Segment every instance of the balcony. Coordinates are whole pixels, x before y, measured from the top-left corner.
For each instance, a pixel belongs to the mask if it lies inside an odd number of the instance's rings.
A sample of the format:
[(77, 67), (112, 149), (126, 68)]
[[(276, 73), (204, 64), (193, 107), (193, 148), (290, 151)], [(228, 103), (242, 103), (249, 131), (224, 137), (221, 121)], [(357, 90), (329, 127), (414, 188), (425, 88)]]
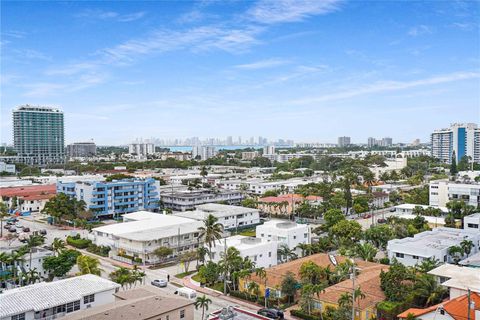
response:
[(126, 188), (124, 189), (120, 189), (114, 190), (114, 192), (115, 194), (127, 192), (136, 192), (139, 190), (136, 188)]

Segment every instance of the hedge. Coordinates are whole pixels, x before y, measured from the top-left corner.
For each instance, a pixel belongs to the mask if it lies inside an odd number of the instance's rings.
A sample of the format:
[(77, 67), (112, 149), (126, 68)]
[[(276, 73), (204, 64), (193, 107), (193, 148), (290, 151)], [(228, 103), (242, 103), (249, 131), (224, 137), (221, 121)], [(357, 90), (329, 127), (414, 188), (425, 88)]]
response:
[(68, 236), (66, 239), (67, 244), (79, 249), (84, 249), (88, 247), (92, 244), (91, 240), (81, 238), (76, 236), (77, 237), (74, 237)]
[(87, 247), (87, 251), (104, 257), (108, 257), (108, 254), (111, 249), (110, 247), (106, 246), (98, 246), (92, 243)]
[(317, 320), (319, 319), (319, 315), (314, 313), (310, 314), (306, 313), (301, 310), (298, 310), (292, 309), (290, 312), (291, 315), (302, 319), (309, 320)]

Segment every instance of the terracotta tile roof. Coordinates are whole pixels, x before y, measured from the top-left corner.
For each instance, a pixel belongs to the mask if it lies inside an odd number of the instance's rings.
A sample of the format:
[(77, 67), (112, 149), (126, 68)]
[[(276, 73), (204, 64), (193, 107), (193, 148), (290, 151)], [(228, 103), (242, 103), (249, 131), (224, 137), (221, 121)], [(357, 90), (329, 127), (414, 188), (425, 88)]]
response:
[(49, 199), (56, 194), (56, 184), (51, 184), (49, 185), (44, 185), (24, 186), (18, 187), (0, 188), (0, 196), (5, 197), (11, 197), (15, 196), (22, 199), (27, 200), (38, 200)]
[[(456, 320), (468, 320), (468, 295), (466, 294), (456, 298), (424, 309), (412, 308), (407, 310), (403, 312), (396, 317), (401, 318), (406, 318), (410, 313), (417, 317), (428, 313), (433, 312), (439, 308), (443, 308), (443, 310)], [(475, 319), (475, 310), (480, 310), (480, 294), (473, 292), (470, 295), (471, 302), (474, 302), (474, 308), (471, 308), (470, 313), (470, 319)]]
[(322, 197), (316, 196), (307, 196), (306, 199), (303, 195), (299, 194), (283, 194), (285, 195), (273, 196), (265, 197), (258, 200), (260, 202), (268, 202), (266, 203), (273, 202), (286, 202), (290, 203), (295, 202), (300, 202), (306, 200), (311, 201), (315, 201), (322, 200)]

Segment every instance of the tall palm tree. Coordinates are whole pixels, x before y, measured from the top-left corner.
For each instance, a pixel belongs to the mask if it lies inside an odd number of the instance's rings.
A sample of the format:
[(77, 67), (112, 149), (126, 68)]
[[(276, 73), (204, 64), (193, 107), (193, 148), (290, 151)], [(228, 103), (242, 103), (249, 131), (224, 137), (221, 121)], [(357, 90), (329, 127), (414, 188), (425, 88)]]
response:
[(368, 243), (364, 243), (362, 244), (358, 244), (355, 249), (355, 256), (359, 257), (365, 261), (373, 262), (377, 253), (377, 250), (372, 244)]
[(467, 256), (468, 257), (471, 252), (471, 250), (474, 246), (474, 243), (470, 240), (464, 239), (466, 240), (464, 240), (460, 242), (460, 246), (463, 250), (464, 252)]
[(34, 248), (41, 245), (45, 242), (45, 237), (42, 235), (31, 235), (27, 238), (26, 245), (29, 250), (30, 257), (29, 260), (29, 265), (31, 268), (32, 262), (32, 258), (33, 248)]
[(231, 278), (232, 273), (237, 270), (240, 270), (242, 262), (243, 261), (241, 256), (239, 250), (234, 247), (228, 247), (228, 248), (224, 254), (223, 251), (220, 255), (222, 259), (218, 262), (220, 267), (224, 272), (224, 274), (226, 278)]
[(212, 245), (215, 246), (215, 241), (222, 239), (223, 228), (222, 224), (218, 223), (218, 219), (210, 213), (204, 221), (204, 225), (198, 229), (204, 234), (205, 238), (205, 242), (209, 248), (209, 257), (212, 261)]
[(205, 319), (204, 318), (205, 309), (206, 310), (208, 310), (209, 306), (212, 302), (213, 301), (204, 295), (201, 297), (197, 297), (195, 302), (194, 304), (196, 309), (200, 308), (202, 309), (202, 313), (201, 320)]
[(61, 250), (65, 249), (66, 246), (64, 241), (62, 239), (58, 238), (54, 238), (53, 242), (52, 243), (52, 248), (54, 252), (58, 255), (59, 254)]
[(308, 256), (309, 255), (312, 253), (312, 245), (307, 243), (300, 243), (295, 247), (301, 250), (302, 257)]
[(259, 291), (259, 284), (253, 281), (250, 281), (248, 284), (247, 289), (249, 293), (257, 297), (258, 299)]
[(277, 253), (280, 257), (280, 259), (283, 263), (285, 257), (286, 262), (293, 260), (297, 258), (297, 256), (294, 251), (290, 249), (287, 245), (283, 244), (278, 248)]
[(79, 274), (83, 275), (88, 274), (92, 274), (100, 276), (102, 269), (99, 267), (100, 263), (98, 259), (89, 256), (83, 255), (81, 255), (77, 257), (77, 263), (79, 270)]
[(415, 291), (414, 290), (415, 295), (425, 301), (425, 307), (433, 305), (438, 303), (442, 301), (447, 292), (445, 288), (439, 285), (438, 284), (434, 277), (428, 274), (423, 274), (416, 278), (414, 287)]
[[(267, 273), (264, 267), (259, 267), (255, 269), (255, 274), (261, 279), (259, 280), (263, 280), (264, 290), (268, 289), (267, 288)], [(267, 305), (267, 298), (265, 295), (265, 308)]]

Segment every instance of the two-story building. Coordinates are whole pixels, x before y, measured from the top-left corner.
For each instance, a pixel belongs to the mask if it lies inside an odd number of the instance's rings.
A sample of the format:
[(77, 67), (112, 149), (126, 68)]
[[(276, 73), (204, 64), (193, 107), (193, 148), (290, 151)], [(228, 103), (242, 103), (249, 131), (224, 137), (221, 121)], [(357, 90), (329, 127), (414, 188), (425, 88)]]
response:
[(429, 205), (437, 207), (445, 207), (448, 202), (453, 200), (462, 201), (469, 205), (474, 206), (476, 209), (480, 204), (480, 183), (476, 182), (466, 183), (454, 182), (446, 180), (438, 180), (430, 182), (429, 187)]
[(47, 320), (59, 318), (72, 313), (105, 304), (115, 302), (114, 293), (120, 288), (119, 284), (92, 274), (88, 274), (66, 279), (50, 282), (42, 282), (14, 289), (8, 290), (0, 294), (0, 320)]
[(179, 211), (194, 210), (196, 206), (208, 203), (217, 203), (219, 202), (231, 205), (238, 205), (244, 197), (243, 193), (239, 191), (217, 190), (207, 189), (200, 190), (169, 192), (162, 193), (161, 198), (165, 208), (169, 208), (173, 210)]
[(114, 180), (109, 182), (105, 181), (91, 181), (57, 182), (57, 192), (66, 194), (79, 200), (85, 201), (88, 209), (92, 211), (96, 217), (117, 217), (122, 214), (134, 212), (140, 210), (151, 210), (158, 209), (160, 200), (159, 191), (159, 181), (151, 178), (146, 179), (132, 179)]
[(92, 234), (88, 237), (97, 245), (104, 245), (112, 248), (109, 254), (111, 258), (128, 263), (136, 262), (149, 264), (154, 263), (158, 263), (161, 259), (153, 252), (160, 247), (166, 247), (171, 248), (173, 252), (170, 257), (176, 256), (181, 252), (194, 250), (202, 244), (203, 240), (200, 236), (199, 228), (203, 226), (203, 222), (181, 217), (144, 211), (141, 211), (123, 215), (124, 222), (100, 227), (93, 229)]
[(279, 246), (284, 245), (293, 250), (300, 244), (307, 244), (311, 243), (311, 233), (310, 226), (305, 224), (298, 224), (294, 222), (290, 221), (280, 220), (270, 220), (261, 225), (256, 227), (256, 237), (268, 241), (277, 241)]

